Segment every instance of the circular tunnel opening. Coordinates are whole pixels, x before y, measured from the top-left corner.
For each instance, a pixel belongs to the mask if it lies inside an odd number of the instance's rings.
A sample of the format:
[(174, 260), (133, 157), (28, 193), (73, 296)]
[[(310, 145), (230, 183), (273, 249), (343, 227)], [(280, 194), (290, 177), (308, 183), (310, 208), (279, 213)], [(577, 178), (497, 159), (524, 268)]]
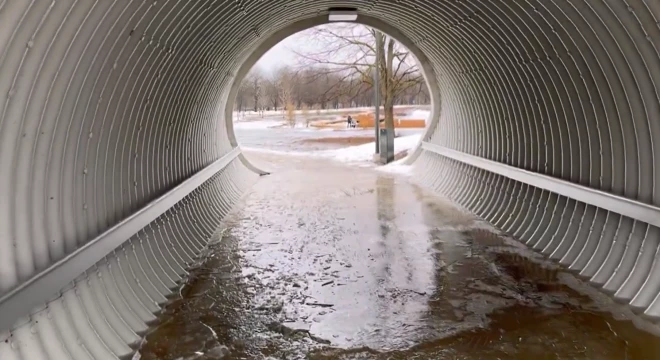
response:
[[(243, 64), (237, 74), (225, 113), (226, 118), (234, 120), (228, 123), (231, 142), (238, 144), (235, 132), (244, 136), (243, 149), (254, 150), (264, 146), (263, 140), (270, 139), (265, 146), (275, 151), (339, 159), (346, 162), (365, 163), (400, 160), (411, 153), (411, 160), (417, 156), (420, 139), (430, 134), (435, 125), (440, 98), (429, 61), (417, 46), (397, 29), (376, 18), (360, 14), (354, 22), (330, 22), (328, 15), (318, 16), (295, 23), (263, 40)], [(393, 145), (382, 144), (394, 153), (387, 160), (381, 159), (376, 154), (381, 145), (371, 144), (373, 150), (369, 150), (369, 143), (376, 141), (373, 121), (375, 100), (380, 102), (380, 129), (386, 128), (387, 111), (393, 112), (390, 132), (394, 134)], [(374, 99), (374, 84), (376, 49), (376, 36), (382, 36), (379, 84), (379, 99)], [(392, 45), (393, 59), (388, 58), (388, 45)], [(389, 75), (393, 81), (385, 85)], [(352, 133), (341, 132), (352, 129)]]
[[(392, 118), (390, 131), (394, 132), (392, 161), (400, 160), (415, 148), (430, 122), (431, 108), (431, 96), (424, 74), (413, 53), (395, 39), (375, 29), (355, 22), (343, 23), (334, 22), (318, 25), (289, 36), (264, 53), (260, 48), (255, 55), (263, 54), (241, 81), (233, 103), (232, 124), (239, 144), (244, 151), (268, 150), (277, 152), (341, 160), (353, 163), (374, 163), (376, 150), (375, 101), (379, 102), (380, 129), (388, 129), (386, 117)], [(377, 80), (375, 66), (377, 54), (382, 54), (380, 65), (381, 71)], [(378, 86), (378, 95), (374, 90)]]

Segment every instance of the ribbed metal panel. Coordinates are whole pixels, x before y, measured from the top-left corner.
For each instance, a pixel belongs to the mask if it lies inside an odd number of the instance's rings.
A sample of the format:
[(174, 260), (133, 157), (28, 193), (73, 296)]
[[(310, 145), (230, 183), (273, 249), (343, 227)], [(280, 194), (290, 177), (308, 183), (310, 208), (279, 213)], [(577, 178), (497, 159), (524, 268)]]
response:
[(186, 273), (186, 268), (194, 259), (217, 229), (222, 218), (251, 183), (255, 174), (246, 169), (237, 159), (201, 186), (78, 277), (58, 293), (52, 294), (52, 300), (16, 322), (12, 331), (1, 333), (4, 342), (0, 342), (0, 358), (15, 356), (19, 359), (43, 359), (54, 358), (91, 359), (124, 357), (131, 354), (169, 295)]
[[(506, 172), (487, 171), (460, 157), (443, 155), (425, 149), (418, 159), (419, 168), (426, 183), (535, 249), (575, 271), (616, 298), (655, 318), (660, 317), (660, 257), (658, 253), (660, 217), (660, 106), (658, 92), (660, 81), (660, 1), (608, 1), (438, 2), (444, 31), (439, 46), (447, 60), (442, 79), (443, 109), (439, 124), (427, 138), (430, 144), (526, 170), (530, 174), (545, 175), (583, 187), (582, 196), (563, 196), (558, 184), (542, 189), (534, 186), (543, 182), (540, 177), (519, 181), (506, 176)], [(630, 200), (639, 206), (632, 213), (621, 198)], [(619, 199), (593, 198), (596, 192), (614, 195)]]
[[(245, 25), (234, 23), (229, 29), (214, 26), (224, 18), (235, 16), (242, 11), (236, 6), (208, 8), (210, 2), (166, 1), (19, 1), (0, 1), (0, 287), (2, 300), (33, 280), (56, 272), (53, 268), (86, 248), (90, 242), (211, 164), (236, 150), (228, 139), (223, 102), (234, 79), (231, 72), (241, 48), (218, 51), (221, 38), (229, 33), (239, 37)], [(130, 355), (190, 263), (209, 239), (226, 212), (258, 176), (236, 158), (208, 180), (144, 228), (83, 273), (70, 273), (71, 284), (43, 299), (43, 305), (25, 314), (3, 314), (1, 322), (23, 315), (12, 327), (0, 329), (0, 359), (113, 359)], [(7, 300), (0, 304), (3, 311), (14, 302)], [(215, 37), (219, 45), (209, 46)]]
[[(418, 56), (429, 78), (435, 109), (425, 139), (429, 144), (547, 176), (660, 208), (660, 102), (657, 88), (660, 83), (660, 2), (655, 0), (240, 0), (96, 0), (0, 0), (0, 299), (74, 254), (94, 239), (233, 150), (237, 144), (226, 122), (233, 86), (260, 53), (290, 32), (323, 22), (330, 6), (355, 6), (362, 21), (394, 34)], [(185, 266), (206, 242), (224, 214), (256, 176), (241, 156), (83, 274), (70, 274), (72, 283), (0, 336), (0, 359), (112, 359), (129, 354), (176, 283), (185, 273)], [(659, 228), (644, 221), (608, 210), (419, 147), (414, 155), (421, 180), (524, 242), (573, 269), (618, 298), (653, 317), (660, 315)]]

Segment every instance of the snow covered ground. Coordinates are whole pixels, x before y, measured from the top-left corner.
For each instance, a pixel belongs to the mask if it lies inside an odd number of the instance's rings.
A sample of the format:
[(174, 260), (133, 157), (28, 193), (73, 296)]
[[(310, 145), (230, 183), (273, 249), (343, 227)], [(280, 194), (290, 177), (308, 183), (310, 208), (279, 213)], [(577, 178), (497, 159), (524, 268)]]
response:
[[(340, 140), (336, 141), (327, 141), (323, 139), (334, 138), (342, 139), (347, 138), (374, 137), (374, 130), (357, 128), (345, 129), (330, 129), (306, 128), (301, 122), (294, 128), (289, 127), (279, 112), (265, 112), (263, 119), (260, 115), (252, 114), (252, 120), (235, 121), (233, 125), (239, 143), (244, 150), (253, 152), (270, 153), (291, 156), (316, 157), (345, 163), (362, 167), (372, 167), (391, 173), (409, 173), (410, 167), (403, 164), (406, 160), (402, 160), (383, 166), (377, 166), (374, 156), (375, 143), (371, 142), (364, 145), (348, 146)], [(423, 129), (409, 128), (397, 128), (396, 132), (397, 136), (394, 140), (394, 154), (400, 154), (405, 151), (409, 152), (416, 147), (420, 139)], [(418, 107), (410, 110), (409, 114), (402, 116), (402, 119), (427, 119), (431, 112)], [(362, 109), (342, 109), (330, 111), (358, 111)], [(369, 107), (363, 110), (371, 110)]]
[[(318, 114), (336, 113), (349, 112), (355, 112), (370, 111), (374, 109), (374, 107), (359, 107), (355, 108), (345, 108), (333, 109), (311, 110), (306, 110), (307, 113), (311, 115)], [(266, 111), (257, 112), (253, 111), (234, 111), (233, 114), (235, 119), (244, 116), (258, 116), (263, 114), (265, 116), (273, 116), (282, 115), (285, 113), (281, 110), (270, 110)], [(425, 107), (431, 107), (428, 105), (398, 105), (394, 109), (416, 108)], [(304, 110), (295, 110), (294, 113), (299, 115), (303, 114)], [(425, 110), (419, 110), (422, 111), (429, 111)]]
[(398, 119), (402, 120), (413, 119), (423, 119), (427, 121), (430, 115), (430, 110), (416, 109), (411, 112), (407, 114), (400, 116), (398, 116)]
[(377, 170), (389, 173), (399, 174), (406, 175), (412, 175), (412, 166), (405, 164), (407, 157), (401, 159), (388, 164), (376, 167)]
[[(281, 111), (266, 111), (259, 113), (251, 111), (243, 112), (234, 112), (233, 123), (233, 127), (239, 139), (243, 140), (240, 144), (252, 147), (261, 147), (260, 144), (254, 144), (255, 135), (258, 141), (266, 131), (276, 137), (280, 138), (290, 135), (300, 141), (301, 132), (307, 132), (312, 133), (320, 131), (326, 131), (333, 130), (336, 136), (340, 134), (335, 131), (342, 130), (351, 131), (353, 135), (358, 136), (359, 130), (369, 132), (369, 129), (314, 128), (307, 125), (311, 121), (335, 119), (343, 120), (346, 113), (351, 113), (374, 110), (371, 108), (352, 108), (350, 109), (332, 109), (303, 113), (300, 111), (296, 111), (296, 123), (294, 127), (290, 126)], [(399, 115), (397, 115), (398, 121), (404, 121), (410, 119), (422, 119), (427, 120), (430, 115), (430, 111), (428, 106), (396, 106)], [(407, 134), (407, 128), (397, 129), (397, 134)], [(332, 136), (334, 135), (327, 134), (320, 137)], [(290, 130), (295, 130), (300, 133), (294, 133)], [(279, 141), (281, 145), (287, 141)], [(277, 146), (278, 151), (281, 146)], [(318, 134), (313, 137), (319, 137)], [(345, 112), (343, 116), (341, 112)]]
[[(321, 151), (312, 153), (313, 156), (319, 156), (342, 162), (351, 163), (358, 163), (373, 164), (373, 160), (375, 148), (375, 142), (360, 145), (347, 147), (341, 149)], [(394, 139), (394, 152), (395, 154), (413, 149), (417, 144), (421, 138), (421, 134), (414, 135), (398, 137)]]
[(255, 121), (233, 122), (233, 127), (236, 131), (237, 129), (246, 130), (265, 129), (281, 127), (284, 123), (283, 121), (271, 120), (259, 120)]
[[(345, 147), (337, 149), (308, 151), (286, 151), (255, 147), (241, 147), (248, 151), (269, 153), (294, 156), (317, 157), (359, 166), (372, 167), (376, 166), (374, 161), (375, 141), (367, 144)], [(394, 149), (395, 155), (404, 151), (411, 151), (419, 143), (422, 133), (394, 138)], [(384, 171), (395, 173), (402, 173), (408, 171), (409, 167), (403, 164), (402, 160), (387, 165), (378, 167)]]

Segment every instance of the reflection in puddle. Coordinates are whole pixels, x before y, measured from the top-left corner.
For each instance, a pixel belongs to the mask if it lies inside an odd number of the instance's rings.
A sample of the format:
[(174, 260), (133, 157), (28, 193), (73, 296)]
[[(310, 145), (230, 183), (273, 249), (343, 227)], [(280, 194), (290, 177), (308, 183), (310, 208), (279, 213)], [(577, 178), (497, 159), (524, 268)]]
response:
[[(270, 177), (263, 178), (237, 211), (226, 219), (222, 240), (211, 245), (203, 263), (191, 272), (189, 281), (182, 287), (181, 297), (172, 301), (160, 316), (161, 324), (148, 336), (140, 354), (142, 359), (562, 359), (660, 359), (660, 341), (655, 336), (637, 329), (630, 321), (614, 316), (600, 303), (565, 284), (574, 277), (491, 230), (488, 226), (411, 184), (364, 169), (348, 168), (316, 163), (308, 164), (295, 163), (295, 170), (284, 167)], [(314, 171), (300, 171), (301, 166), (308, 166)]]

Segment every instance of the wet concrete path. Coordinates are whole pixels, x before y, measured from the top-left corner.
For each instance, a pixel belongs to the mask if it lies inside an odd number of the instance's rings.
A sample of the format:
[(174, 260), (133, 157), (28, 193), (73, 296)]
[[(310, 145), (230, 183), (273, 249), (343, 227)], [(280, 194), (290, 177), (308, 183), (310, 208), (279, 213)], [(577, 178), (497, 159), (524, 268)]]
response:
[(660, 359), (660, 338), (637, 329), (620, 308), (599, 297), (596, 292), (495, 233), (487, 225), (457, 210), (449, 203), (401, 178), (364, 168), (350, 167), (314, 159), (260, 155), (274, 172), (262, 178), (225, 221), (220, 232), (201, 263), (191, 271), (190, 278), (160, 316), (160, 324), (147, 337), (140, 354), (141, 359), (547, 359)]

